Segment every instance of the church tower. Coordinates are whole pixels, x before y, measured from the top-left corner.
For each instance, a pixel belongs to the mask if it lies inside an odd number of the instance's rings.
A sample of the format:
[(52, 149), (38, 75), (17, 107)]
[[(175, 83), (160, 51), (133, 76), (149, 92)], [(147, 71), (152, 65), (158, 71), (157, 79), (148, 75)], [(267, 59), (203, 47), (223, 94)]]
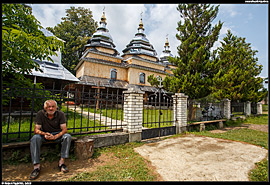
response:
[(138, 31), (135, 35), (135, 36), (126, 47), (122, 52), (125, 53), (122, 55), (124, 59), (130, 56), (135, 55), (142, 58), (156, 62), (157, 62), (158, 58), (157, 57), (156, 58), (157, 54), (153, 46), (146, 37), (145, 32), (144, 34), (144, 29), (142, 19), (141, 17), (141, 20), (139, 24)]
[(97, 30), (93, 35), (91, 39), (89, 39), (87, 45), (85, 45), (85, 51), (89, 49), (93, 51), (95, 50), (98, 51), (108, 53), (114, 56), (120, 55), (119, 54), (119, 53), (115, 48), (115, 44), (114, 46), (113, 40), (110, 34), (108, 29), (106, 28), (107, 24), (105, 14), (105, 12), (103, 12), (103, 14), (101, 18), (100, 25), (97, 29)]
[(166, 41), (164, 46), (164, 50), (163, 50), (161, 55), (160, 56), (160, 62), (167, 63), (169, 63), (168, 58), (169, 57), (173, 57), (173, 54), (172, 56), (170, 49), (168, 48), (170, 48), (169, 44), (168, 37), (166, 37)]
[(88, 42), (84, 48), (84, 52), (79, 62), (75, 68), (76, 72), (76, 77), (81, 81), (77, 83), (80, 84), (89, 86), (115, 88), (125, 89), (128, 84), (126, 81), (126, 67), (122, 61), (123, 58), (119, 54), (119, 52), (115, 49), (115, 45), (107, 27), (107, 23), (104, 11), (99, 24), (99, 26), (96, 31)]

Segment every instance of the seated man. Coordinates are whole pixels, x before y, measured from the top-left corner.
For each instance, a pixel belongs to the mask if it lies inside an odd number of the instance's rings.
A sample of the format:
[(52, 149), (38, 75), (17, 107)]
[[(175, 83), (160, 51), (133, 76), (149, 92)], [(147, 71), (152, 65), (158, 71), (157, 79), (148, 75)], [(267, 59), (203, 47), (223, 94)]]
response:
[(65, 173), (68, 172), (68, 168), (64, 163), (65, 158), (69, 158), (69, 152), (71, 141), (71, 135), (67, 133), (67, 128), (65, 114), (61, 111), (57, 110), (57, 102), (53, 100), (47, 100), (44, 104), (44, 110), (41, 110), (37, 113), (35, 121), (35, 127), (34, 131), (35, 135), (31, 138), (31, 142), (30, 146), (32, 161), (34, 165), (34, 169), (30, 175), (30, 179), (32, 180), (37, 178), (40, 172), (40, 149), (43, 142), (53, 141), (54, 142), (61, 142), (62, 145), (61, 150), (61, 158), (59, 161), (59, 170)]

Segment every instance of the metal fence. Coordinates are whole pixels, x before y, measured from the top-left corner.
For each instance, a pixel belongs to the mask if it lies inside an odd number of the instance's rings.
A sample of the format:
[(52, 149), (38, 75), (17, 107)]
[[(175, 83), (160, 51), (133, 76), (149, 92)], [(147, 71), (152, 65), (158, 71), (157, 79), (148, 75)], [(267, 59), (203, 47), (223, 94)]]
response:
[(220, 119), (224, 118), (224, 103), (222, 100), (221, 102), (213, 101), (195, 100), (193, 103), (192, 111), (192, 115), (190, 120), (189, 120), (190, 122), (199, 121), (207, 121)]
[(16, 141), (25, 141), (30, 139), (33, 135), (34, 125), (34, 121), (36, 113), (43, 108), (44, 101), (51, 99), (57, 100), (58, 105), (58, 109), (64, 112), (66, 116), (68, 132), (72, 135), (78, 135), (95, 133), (108, 132), (122, 129), (124, 127), (123, 122), (123, 106), (124, 98), (118, 89), (107, 89), (99, 92), (97, 89), (91, 89), (85, 90), (83, 86), (82, 89), (54, 90), (56, 89), (38, 89), (34, 86), (33, 88), (5, 87), (2, 88), (2, 106), (3, 110), (2, 115), (2, 142), (5, 143)]
[(142, 126), (148, 128), (158, 128), (162, 127), (173, 126), (173, 99), (169, 94), (161, 93), (153, 93), (155, 94), (148, 95), (144, 100), (143, 105), (144, 103), (143, 116), (143, 121)]
[(231, 113), (233, 116), (244, 115), (245, 115), (245, 103), (243, 102), (231, 102)]
[(251, 114), (255, 114), (256, 116), (257, 112), (257, 103), (256, 102), (252, 102), (251, 105)]

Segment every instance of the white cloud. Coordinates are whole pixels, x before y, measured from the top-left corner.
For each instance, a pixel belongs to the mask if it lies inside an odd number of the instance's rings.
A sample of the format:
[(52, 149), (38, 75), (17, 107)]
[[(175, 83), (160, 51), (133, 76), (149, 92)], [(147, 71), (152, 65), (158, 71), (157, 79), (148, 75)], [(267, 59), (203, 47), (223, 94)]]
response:
[(33, 15), (41, 22), (41, 24), (44, 28), (49, 27), (54, 27), (56, 24), (61, 22), (61, 18), (65, 16), (65, 9), (69, 8), (70, 6), (66, 4), (31, 4), (32, 6)]
[(170, 48), (173, 55), (176, 55), (177, 51), (177, 46), (181, 43), (176, 39), (177, 27), (177, 22), (178, 22), (180, 18), (179, 13), (176, 9), (177, 5), (175, 4), (158, 4), (155, 6), (151, 7), (149, 11), (149, 15), (147, 20), (145, 20), (146, 29), (147, 29), (149, 26), (150, 30), (146, 30), (146, 33), (148, 32), (147, 36), (149, 40), (153, 45), (159, 56), (164, 49), (164, 45), (166, 40), (166, 36), (168, 33), (168, 39), (170, 44)]
[(169, 40), (172, 52), (175, 56), (176, 51), (176, 47), (180, 44), (175, 37), (176, 33), (177, 22), (179, 21), (179, 14), (176, 8), (177, 4), (159, 4), (151, 6), (142, 4), (32, 4), (33, 14), (41, 23), (43, 27), (53, 27), (62, 21), (61, 18), (66, 16), (65, 10), (71, 7), (71, 6), (89, 8), (92, 12), (94, 19), (99, 23), (100, 19), (102, 15), (103, 9), (105, 6), (105, 13), (107, 20), (107, 27), (112, 37), (117, 50), (122, 55), (122, 51), (135, 35), (137, 33), (137, 29), (140, 22), (141, 12), (143, 12), (143, 17), (142, 15), (146, 35), (150, 42), (156, 50), (159, 56), (163, 50), (163, 47), (165, 42), (166, 34), (169, 34)]
[(241, 14), (237, 9), (237, 5), (235, 4), (222, 4), (219, 9), (221, 14), (224, 16), (236, 17), (237, 15), (241, 15)]

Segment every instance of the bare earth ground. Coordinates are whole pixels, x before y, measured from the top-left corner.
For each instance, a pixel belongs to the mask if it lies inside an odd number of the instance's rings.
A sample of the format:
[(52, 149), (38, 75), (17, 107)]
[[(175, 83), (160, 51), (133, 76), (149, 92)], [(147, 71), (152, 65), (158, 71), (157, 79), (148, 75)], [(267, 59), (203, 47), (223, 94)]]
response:
[(145, 158), (151, 161), (153, 166), (155, 166), (157, 171), (165, 181), (248, 181), (248, 172), (253, 168), (255, 163), (261, 160), (267, 156), (268, 151), (261, 147), (245, 143), (215, 138), (194, 136), (195, 135), (187, 135), (187, 136), (168, 139), (155, 143), (146, 144), (134, 150)]
[[(78, 160), (74, 161), (66, 160), (66, 162), (65, 162), (68, 167), (70, 171), (67, 173), (60, 172), (57, 166), (58, 161), (51, 162), (45, 162), (41, 164), (41, 172), (39, 178), (33, 181), (58, 181), (65, 180), (79, 173), (84, 172), (89, 172), (93, 171), (99, 166), (116, 163), (118, 159), (112, 154), (111, 155), (101, 154), (102, 155), (95, 159), (83, 160)], [(5, 181), (29, 181), (29, 177), (31, 172), (32, 172), (33, 168), (32, 164), (20, 164), (16, 166), (12, 165), (3, 165), (2, 170), (2, 180)]]

